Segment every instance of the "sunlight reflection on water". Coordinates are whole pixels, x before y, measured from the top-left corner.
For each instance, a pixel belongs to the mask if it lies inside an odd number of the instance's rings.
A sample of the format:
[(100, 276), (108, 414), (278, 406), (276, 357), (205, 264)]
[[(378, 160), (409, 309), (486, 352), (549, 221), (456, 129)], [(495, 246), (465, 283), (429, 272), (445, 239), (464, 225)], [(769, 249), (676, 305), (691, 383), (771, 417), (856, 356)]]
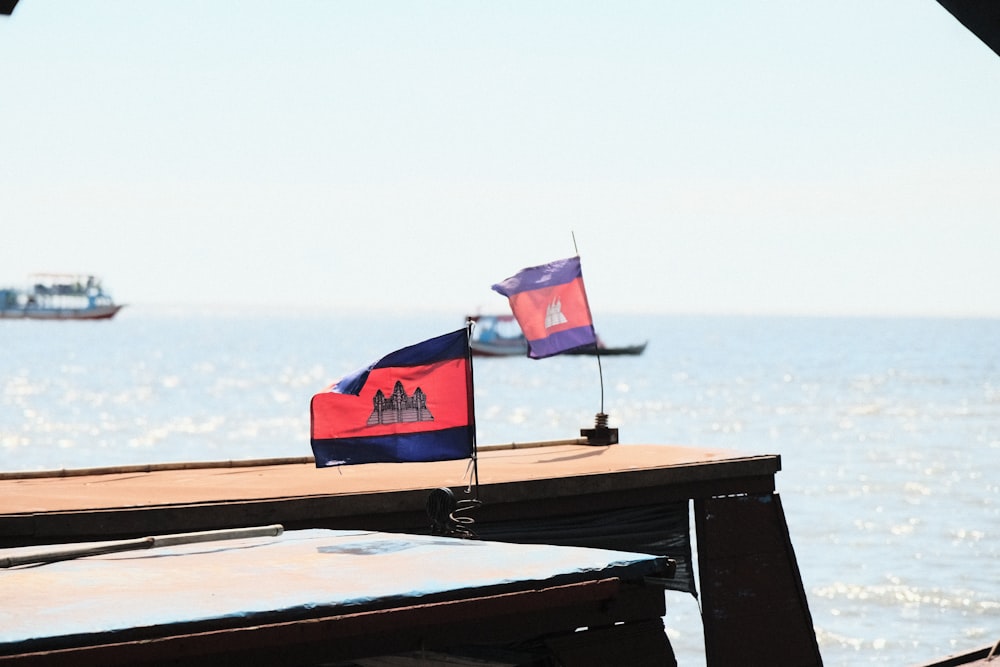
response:
[[(478, 437), (481, 444), (575, 437), (603, 406), (624, 443), (671, 443), (782, 455), (782, 471), (777, 478), (825, 665), (914, 664), (1000, 640), (1000, 486), (990, 472), (1000, 460), (1000, 321), (982, 320), (715, 318), (630, 316), (611, 320), (601, 336), (612, 343), (651, 342), (644, 356), (611, 358), (559, 357), (545, 360), (477, 358), (475, 368)], [(429, 315), (418, 318), (287, 316), (244, 314), (180, 316), (135, 308), (109, 323), (0, 322), (5, 354), (0, 357), (0, 446), (7, 471), (174, 461), (304, 456), (309, 452), (309, 399), (331, 382), (390, 351), (462, 326), (461, 320)], [(668, 593), (668, 631), (683, 666), (703, 664), (698, 604), (692, 597)]]

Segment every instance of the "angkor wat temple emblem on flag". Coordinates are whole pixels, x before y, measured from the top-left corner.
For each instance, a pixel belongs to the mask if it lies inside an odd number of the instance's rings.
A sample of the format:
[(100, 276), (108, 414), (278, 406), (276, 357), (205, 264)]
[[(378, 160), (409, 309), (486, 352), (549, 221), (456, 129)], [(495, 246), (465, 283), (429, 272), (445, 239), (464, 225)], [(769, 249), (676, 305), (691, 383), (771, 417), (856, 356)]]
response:
[(568, 321), (562, 311), (562, 306), (560, 298), (556, 297), (547, 307), (544, 325), (546, 329), (559, 325), (564, 324)]
[(386, 396), (380, 388), (373, 396), (373, 410), (367, 420), (367, 426), (387, 424), (433, 421), (434, 418), (427, 406), (427, 396), (418, 386), (412, 396), (408, 395), (401, 381), (397, 381), (390, 396)]

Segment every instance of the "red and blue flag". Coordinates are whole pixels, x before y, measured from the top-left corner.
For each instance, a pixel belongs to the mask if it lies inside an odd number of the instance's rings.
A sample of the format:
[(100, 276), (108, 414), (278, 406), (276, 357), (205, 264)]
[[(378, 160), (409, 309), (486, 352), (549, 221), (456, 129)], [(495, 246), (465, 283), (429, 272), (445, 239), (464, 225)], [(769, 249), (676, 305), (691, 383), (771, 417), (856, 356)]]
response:
[(508, 297), (511, 309), (528, 342), (528, 356), (537, 359), (552, 356), (571, 349), (596, 344), (596, 336), (583, 282), (580, 258), (576, 256), (539, 266), (526, 268), (502, 282), (492, 286), (493, 290)]
[(380, 462), (423, 462), (470, 458), (473, 454), (475, 432), (471, 360), (467, 329), (461, 329), (393, 352), (379, 360), (339, 380), (326, 390), (313, 396), (311, 403), (311, 443), (317, 467)]

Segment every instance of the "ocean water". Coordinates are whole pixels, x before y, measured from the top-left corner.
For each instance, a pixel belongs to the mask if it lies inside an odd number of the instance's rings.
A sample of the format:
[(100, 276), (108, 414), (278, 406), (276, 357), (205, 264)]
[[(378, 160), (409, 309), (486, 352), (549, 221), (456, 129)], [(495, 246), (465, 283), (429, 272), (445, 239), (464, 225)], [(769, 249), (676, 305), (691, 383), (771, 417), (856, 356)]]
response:
[[(825, 665), (910, 665), (1000, 641), (1000, 320), (640, 316), (598, 316), (597, 327), (610, 345), (651, 341), (643, 357), (616, 358), (558, 357), (545, 360), (477, 358), (474, 369), (478, 439), (481, 444), (576, 437), (603, 407), (623, 442), (724, 447), (748, 454), (781, 454), (783, 470), (776, 476)], [(132, 307), (111, 322), (0, 322), (0, 469), (29, 470), (195, 460), (216, 460), (309, 455), (309, 399), (333, 380), (393, 350), (462, 327), (462, 315), (348, 315), (227, 311), (214, 313)], [(682, 666), (704, 665), (698, 603), (692, 596), (667, 592), (667, 630)]]

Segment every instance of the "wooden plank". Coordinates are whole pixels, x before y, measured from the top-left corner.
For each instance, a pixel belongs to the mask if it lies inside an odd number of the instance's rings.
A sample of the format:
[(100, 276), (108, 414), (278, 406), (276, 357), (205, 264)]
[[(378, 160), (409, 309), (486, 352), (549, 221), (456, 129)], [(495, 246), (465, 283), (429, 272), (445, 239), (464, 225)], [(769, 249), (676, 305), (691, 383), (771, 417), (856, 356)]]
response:
[(950, 655), (928, 663), (921, 663), (918, 667), (989, 667), (1000, 663), (1000, 639), (993, 644), (970, 651)]
[(634, 623), (629, 623), (603, 628), (590, 628), (588, 632), (577, 633), (548, 638), (545, 643), (552, 651), (559, 664), (577, 667), (606, 667), (610, 665), (627, 665), (631, 667), (677, 667), (677, 661), (666, 635), (662, 619), (651, 619)]
[(740, 664), (768, 665), (774, 667), (820, 667), (822, 663), (806, 598), (778, 495), (769, 494), (705, 499), (695, 501), (695, 509), (707, 666), (712, 667)]

